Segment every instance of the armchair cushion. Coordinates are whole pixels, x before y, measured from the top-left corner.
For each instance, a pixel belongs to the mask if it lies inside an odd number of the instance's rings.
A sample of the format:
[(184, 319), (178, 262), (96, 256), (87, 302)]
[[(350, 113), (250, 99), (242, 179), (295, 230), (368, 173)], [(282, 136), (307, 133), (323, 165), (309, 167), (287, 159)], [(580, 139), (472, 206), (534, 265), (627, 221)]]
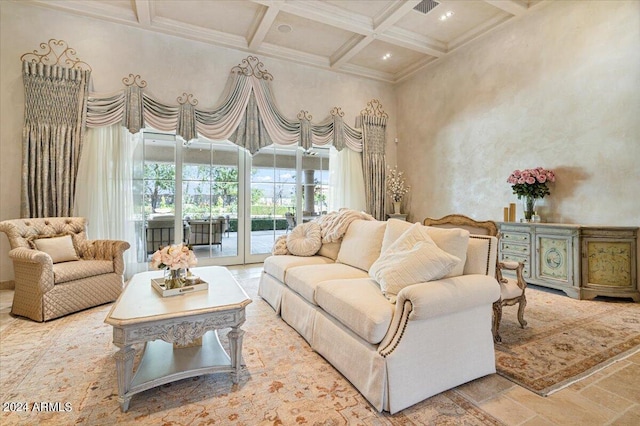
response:
[(517, 298), (523, 295), (524, 289), (519, 287), (517, 281), (512, 279), (504, 279), (500, 282), (501, 294), (501, 300), (508, 300)]
[(103, 260), (78, 260), (59, 263), (53, 265), (54, 281), (55, 285), (63, 283), (90, 277), (114, 272), (114, 266), (113, 261)]
[(78, 256), (70, 235), (56, 237), (35, 239), (33, 242), (37, 250), (47, 253), (51, 257), (54, 264), (59, 262), (76, 261), (78, 260)]

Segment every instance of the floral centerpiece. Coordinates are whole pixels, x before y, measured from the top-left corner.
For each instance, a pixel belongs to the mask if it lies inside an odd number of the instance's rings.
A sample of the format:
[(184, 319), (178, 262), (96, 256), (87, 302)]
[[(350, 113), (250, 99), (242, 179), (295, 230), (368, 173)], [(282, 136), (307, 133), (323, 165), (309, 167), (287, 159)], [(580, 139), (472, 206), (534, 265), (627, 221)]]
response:
[(197, 259), (193, 251), (187, 246), (183, 244), (166, 246), (156, 251), (152, 256), (150, 264), (154, 269), (165, 269), (165, 285), (168, 289), (182, 287), (186, 283), (187, 268), (194, 267), (197, 263)]
[(507, 180), (512, 186), (513, 193), (517, 195), (519, 199), (523, 199), (525, 219), (530, 220), (534, 212), (535, 204), (536, 200), (550, 194), (548, 186), (548, 182), (555, 182), (555, 175), (553, 171), (545, 169), (541, 167), (537, 167), (533, 169), (516, 170), (511, 173)]
[(403, 171), (398, 171), (397, 166), (388, 169), (386, 180), (386, 191), (391, 198), (394, 204), (394, 213), (399, 214), (400, 212), (400, 204), (403, 198), (410, 190), (410, 186), (406, 185)]

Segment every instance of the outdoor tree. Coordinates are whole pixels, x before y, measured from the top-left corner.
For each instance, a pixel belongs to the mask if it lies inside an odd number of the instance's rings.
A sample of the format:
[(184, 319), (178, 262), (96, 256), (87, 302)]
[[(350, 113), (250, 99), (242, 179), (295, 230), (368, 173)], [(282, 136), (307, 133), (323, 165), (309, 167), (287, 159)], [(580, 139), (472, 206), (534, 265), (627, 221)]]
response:
[(152, 212), (155, 212), (158, 208), (162, 207), (162, 200), (169, 196), (173, 201), (175, 190), (175, 165), (166, 163), (145, 163), (144, 168), (144, 178), (146, 182), (145, 189), (145, 195), (150, 201)]

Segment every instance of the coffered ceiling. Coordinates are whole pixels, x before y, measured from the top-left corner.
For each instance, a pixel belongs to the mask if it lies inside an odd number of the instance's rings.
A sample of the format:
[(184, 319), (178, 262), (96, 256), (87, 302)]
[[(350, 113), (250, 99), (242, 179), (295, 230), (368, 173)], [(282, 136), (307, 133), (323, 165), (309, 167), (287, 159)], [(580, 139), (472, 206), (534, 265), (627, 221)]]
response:
[(404, 79), (416, 71), (511, 20), (524, 14), (546, 0), (91, 0), (30, 0), (33, 4), (138, 27), (144, 29), (249, 52), (261, 57), (274, 57), (318, 67), (393, 83)]

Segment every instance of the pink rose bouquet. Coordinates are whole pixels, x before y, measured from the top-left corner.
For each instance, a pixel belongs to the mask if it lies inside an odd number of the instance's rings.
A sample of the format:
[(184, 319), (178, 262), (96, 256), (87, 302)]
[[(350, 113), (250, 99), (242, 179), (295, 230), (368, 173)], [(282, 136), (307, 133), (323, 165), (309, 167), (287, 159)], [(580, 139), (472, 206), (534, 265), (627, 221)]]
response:
[(512, 184), (513, 193), (517, 195), (519, 199), (523, 197), (538, 198), (544, 198), (545, 195), (549, 195), (550, 193), (548, 186), (548, 182), (555, 182), (555, 175), (553, 171), (544, 169), (541, 166), (533, 169), (517, 170), (513, 171), (507, 180), (508, 183)]
[(190, 267), (194, 267), (197, 263), (197, 259), (193, 251), (189, 249), (189, 247), (183, 244), (176, 245), (172, 245), (164, 247), (156, 251), (152, 256), (150, 265), (154, 268), (159, 269), (169, 269), (173, 270), (180, 269), (186, 269)]

